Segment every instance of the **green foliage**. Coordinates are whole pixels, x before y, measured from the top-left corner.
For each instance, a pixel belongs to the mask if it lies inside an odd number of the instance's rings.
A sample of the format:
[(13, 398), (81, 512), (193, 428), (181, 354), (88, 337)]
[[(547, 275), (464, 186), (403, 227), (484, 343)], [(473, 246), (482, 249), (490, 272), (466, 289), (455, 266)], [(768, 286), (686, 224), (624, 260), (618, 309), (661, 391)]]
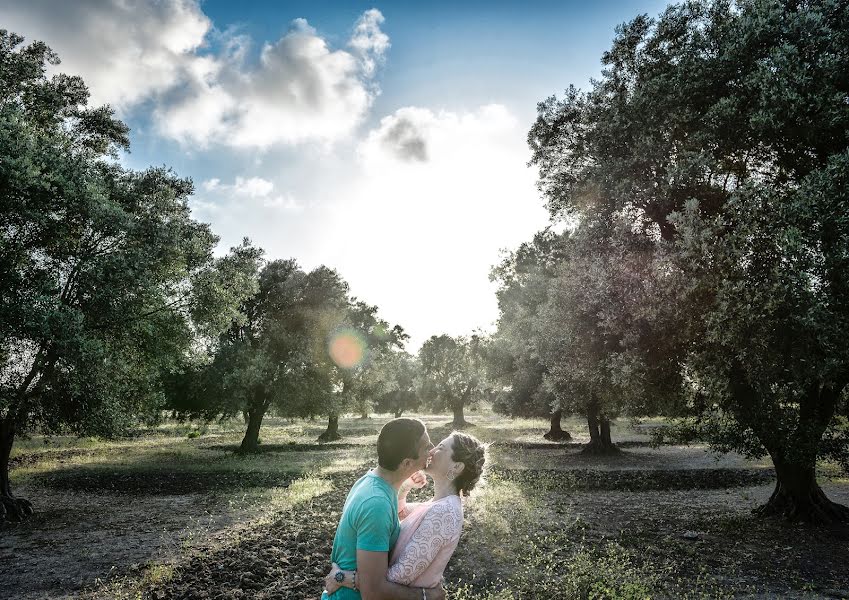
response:
[(619, 28), (611, 49), (603, 56), (604, 74), (586, 94), (571, 87), (563, 98), (543, 101), (528, 137), (552, 218), (575, 222), (575, 239), (586, 240), (579, 255), (584, 265), (560, 278), (563, 310), (553, 315), (552, 326), (577, 322), (599, 350), (583, 354), (594, 372), (607, 367), (626, 384), (676, 384), (671, 367), (677, 367), (680, 390), (676, 410), (694, 415), (717, 448), (771, 455), (782, 480), (786, 468), (812, 471), (817, 455), (846, 456), (845, 438), (830, 434), (835, 416), (848, 410), (843, 392), (849, 380), (849, 206), (845, 190), (849, 189), (849, 78), (849, 5), (835, 0), (800, 3), (775, 0), (762, 2), (690, 1), (668, 7), (656, 22), (643, 15)]
[(209, 419), (232, 416), (244, 412), (262, 415), (271, 408), (280, 416), (313, 416), (322, 412), (333, 385), (324, 347), (330, 315), (344, 305), (347, 287), (337, 276), (322, 268), (310, 274), (304, 273), (294, 260), (277, 260), (260, 267), (260, 253), (246, 244), (238, 250), (245, 255), (242, 276), (256, 292), (244, 300), (239, 311), (232, 316), (229, 327), (219, 338), (208, 363), (200, 362), (188, 370), (178, 379), (172, 406), (185, 415)]
[(455, 338), (444, 334), (430, 337), (422, 346), (418, 355), (421, 371), (420, 394), (423, 400), (434, 410), (453, 410), (457, 425), (461, 425), (463, 409), (479, 400), (485, 391), (484, 350), (484, 342), (477, 334), (468, 338), (461, 336)]
[(386, 353), (386, 358), (380, 364), (381, 373), (380, 377), (384, 384), (382, 391), (377, 397), (374, 407), (377, 412), (385, 412), (397, 415), (419, 408), (420, 400), (416, 388), (416, 383), (419, 376), (419, 368), (415, 358), (403, 351)]
[[(367, 416), (376, 406), (385, 394), (396, 392), (393, 397), (397, 401), (409, 403), (410, 399), (398, 390), (399, 380), (404, 385), (403, 371), (396, 373), (396, 369), (404, 369), (400, 353), (404, 343), (409, 337), (400, 326), (390, 327), (389, 323), (378, 316), (378, 307), (354, 299), (347, 310), (344, 321), (337, 327), (337, 331), (347, 329), (364, 344), (364, 356), (348, 369), (344, 366), (338, 370), (343, 382), (343, 387), (340, 400), (355, 410), (361, 416)], [(335, 414), (340, 414), (345, 405), (336, 408)]]
[[(0, 418), (14, 423), (18, 431), (38, 426), (53, 431), (68, 427), (75, 432), (111, 435), (144, 414), (155, 420), (163, 396), (162, 373), (175, 368), (192, 343), (195, 331), (213, 332), (243, 291), (210, 255), (217, 240), (206, 225), (192, 220), (187, 202), (193, 184), (162, 167), (139, 172), (124, 169), (112, 160), (119, 148), (128, 148), (127, 129), (108, 108), (86, 108), (88, 90), (78, 77), (44, 75), (47, 64), (58, 64), (58, 57), (39, 41), (24, 47), (19, 36), (0, 30), (0, 244)], [(231, 292), (223, 297), (202, 293), (202, 282), (214, 281)]]
[(509, 254), (492, 272), (490, 278), (498, 284), (497, 295), (500, 313), (497, 332), (493, 336), (486, 357), (487, 372), (496, 389), (493, 406), (497, 412), (514, 416), (547, 416), (561, 404), (546, 381), (549, 370), (540, 357), (536, 341), (540, 337), (541, 313), (548, 301), (550, 286), (559, 262), (563, 259), (562, 247), (568, 239), (568, 233), (558, 235), (548, 229), (535, 235), (533, 242), (522, 244), (516, 251)]

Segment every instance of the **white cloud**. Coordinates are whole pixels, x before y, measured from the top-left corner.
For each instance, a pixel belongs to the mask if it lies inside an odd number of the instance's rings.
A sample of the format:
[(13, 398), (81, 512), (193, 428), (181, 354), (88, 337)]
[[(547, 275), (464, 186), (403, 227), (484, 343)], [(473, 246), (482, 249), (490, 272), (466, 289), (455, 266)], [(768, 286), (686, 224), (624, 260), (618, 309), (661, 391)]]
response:
[(211, 222), (225, 249), (248, 236), (272, 258), (295, 257), (306, 270), (323, 264), (336, 268), (351, 285), (352, 294), (379, 306), (382, 317), (401, 325), (413, 336), (409, 347), (414, 351), (430, 335), (441, 333), (465, 334), (477, 327), (487, 328), (497, 317), (497, 302), (488, 275), (502, 248), (514, 248), (548, 224), (548, 216), (537, 194), (534, 170), (527, 167), (526, 127), (503, 105), (487, 105), (468, 112), (435, 111), (420, 107), (404, 107), (384, 117), (361, 141), (353, 158), (343, 146), (317, 160), (299, 156), (309, 177), (284, 176), (268, 155), (261, 170), (250, 172), (275, 185), (263, 197), (236, 194), (235, 188), (269, 188), (246, 183), (252, 178), (205, 182), (192, 205), (196, 217)]
[(109, 103), (122, 109), (171, 88), (198, 59), (196, 55), (212, 25), (195, 0), (175, 0), (159, 2), (140, 2), (92, 0), (57, 1), (53, 0), (28, 0), (24, 2), (4, 2), (0, 10), (3, 27), (27, 37), (27, 41), (43, 40), (58, 53), (62, 62), (61, 71), (81, 75), (89, 87), (93, 104)]
[(515, 247), (547, 224), (548, 218), (535, 190), (535, 173), (526, 166), (528, 158), (525, 127), (502, 105), (492, 104), (467, 112), (436, 112), (420, 107), (405, 107), (384, 118), (357, 149), (361, 173), (340, 200), (328, 208), (327, 249), (323, 261), (339, 269), (357, 295), (379, 305), (384, 316), (406, 327), (413, 337), (412, 346), (416, 347), (431, 335), (446, 332), (454, 335), (468, 333), (475, 327), (489, 328), (498, 315), (493, 285), (488, 281), (489, 270), (499, 259), (499, 249)]
[(269, 196), (272, 192), (275, 186), (272, 182), (259, 177), (253, 177), (246, 179), (242, 177), (237, 177), (233, 186), (236, 194), (253, 198), (263, 198)]
[[(384, 17), (376, 8), (365, 12), (356, 23), (347, 49), (333, 49), (302, 17), (293, 21), (289, 31), (276, 42), (263, 44), (257, 65), (248, 58), (251, 40), (245, 36), (216, 31), (197, 0), (76, 0), (69, 2), (30, 0), (23, 2), (6, 2), (0, 9), (2, 25), (30, 39), (41, 39), (56, 50), (62, 60), (61, 71), (82, 75), (91, 90), (93, 104), (112, 103), (124, 113), (145, 100), (153, 100), (155, 128), (162, 135), (191, 146), (227, 145), (242, 148), (266, 148), (275, 144), (329, 143), (346, 137), (362, 122), (379, 90), (373, 77), (389, 46), (389, 37), (379, 29)], [(211, 51), (208, 41), (218, 41), (221, 50)]]
[(386, 52), (390, 46), (389, 37), (379, 27), (384, 21), (384, 17), (378, 9), (370, 9), (363, 14), (356, 24), (349, 45), (359, 56), (363, 66), (363, 72), (371, 76), (379, 63), (383, 61)]
[(332, 142), (347, 136), (362, 122), (378, 91), (372, 80), (375, 62), (389, 44), (376, 25), (383, 17), (376, 11), (376, 15), (360, 18), (371, 24), (366, 36), (377, 37), (378, 41), (359, 43), (357, 56), (344, 50), (332, 50), (304, 19), (296, 19), (287, 33), (274, 44), (265, 44), (261, 51), (259, 65), (252, 67), (246, 66), (242, 44), (235, 44), (235, 51), (223, 55), (206, 69), (197, 69), (178, 97), (160, 106), (155, 113), (159, 132), (183, 143), (204, 146), (217, 143), (238, 147), (266, 148), (275, 144), (297, 144), (309, 141)]
[(245, 201), (253, 201), (255, 206), (289, 212), (302, 212), (305, 206), (297, 201), (292, 193), (274, 194), (275, 186), (273, 182), (260, 177), (252, 177), (248, 178), (237, 176), (232, 184), (223, 184), (217, 177), (202, 182), (201, 188), (205, 193), (192, 199), (194, 209), (216, 214), (233, 210), (240, 211), (246, 208)]

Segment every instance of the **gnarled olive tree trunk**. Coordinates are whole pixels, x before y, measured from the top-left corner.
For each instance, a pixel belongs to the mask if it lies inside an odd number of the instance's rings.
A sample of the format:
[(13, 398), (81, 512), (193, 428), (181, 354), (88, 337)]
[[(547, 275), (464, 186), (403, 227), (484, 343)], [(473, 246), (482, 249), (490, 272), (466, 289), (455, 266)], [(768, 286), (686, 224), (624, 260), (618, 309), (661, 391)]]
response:
[(791, 521), (799, 521), (817, 524), (849, 523), (849, 508), (828, 499), (817, 482), (815, 464), (806, 465), (790, 463), (773, 458), (777, 479), (774, 491), (767, 503), (755, 509), (755, 513), (762, 516), (772, 516), (781, 517)]
[(567, 431), (563, 430), (561, 426), (562, 410), (558, 409), (551, 414), (550, 419), (550, 428), (548, 432), (543, 435), (544, 439), (552, 441), (567, 441), (572, 439), (571, 434)]
[(318, 437), (318, 441), (322, 443), (334, 441), (341, 439), (342, 437), (338, 432), (338, 422), (339, 418), (338, 415), (330, 415), (328, 418), (328, 425), (326, 430)]
[(472, 424), (465, 420), (464, 411), (464, 402), (460, 401), (452, 405), (453, 421), (452, 419), (451, 426), (455, 429), (463, 429), (470, 426)]
[(771, 457), (776, 473), (776, 486), (768, 502), (755, 510), (755, 515), (780, 517), (790, 521), (796, 521), (822, 525), (843, 524), (849, 523), (849, 508), (828, 499), (817, 482), (816, 473), (816, 462), (823, 435), (835, 414), (840, 395), (847, 384), (813, 385), (799, 403), (798, 423), (791, 433), (781, 434), (782, 428), (771, 427), (767, 421), (758, 418), (759, 412), (757, 408), (763, 400), (749, 383), (738, 364), (731, 372), (731, 389), (735, 403), (735, 418), (754, 432)]
[(0, 420), (0, 522), (5, 520), (14, 521), (22, 521), (33, 513), (31, 502), (21, 498), (17, 498), (12, 494), (9, 475), (9, 458), (14, 441), (16, 428), (13, 414), (8, 414)]
[(612, 443), (610, 429), (610, 422), (609, 418), (599, 412), (598, 404), (594, 402), (589, 405), (587, 412), (587, 421), (590, 438), (590, 441), (586, 444), (582, 450), (582, 454), (607, 455), (616, 454), (620, 452), (619, 448)]
[(239, 449), (239, 453), (255, 453), (259, 451), (259, 433), (264, 416), (268, 408), (268, 404), (262, 401), (258, 401), (247, 409), (245, 413), (247, 428)]

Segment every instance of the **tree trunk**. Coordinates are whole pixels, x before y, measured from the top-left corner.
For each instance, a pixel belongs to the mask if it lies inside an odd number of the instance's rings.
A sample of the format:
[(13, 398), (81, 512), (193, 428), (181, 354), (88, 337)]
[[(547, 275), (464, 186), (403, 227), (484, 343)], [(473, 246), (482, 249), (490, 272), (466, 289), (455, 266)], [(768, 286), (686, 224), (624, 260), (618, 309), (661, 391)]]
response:
[(611, 440), (610, 420), (606, 418), (602, 418), (600, 422), (600, 428), (601, 440), (602, 444), (608, 447), (613, 447), (613, 444)]
[(471, 424), (465, 420), (464, 413), (464, 403), (456, 403), (452, 408), (453, 412), (453, 420), (450, 425), (453, 429), (463, 429), (467, 427), (471, 426)]
[(582, 454), (601, 455), (610, 455), (617, 454), (621, 451), (612, 443), (610, 433), (610, 420), (592, 413), (587, 415), (588, 426), (590, 437), (590, 441), (586, 444), (582, 450)]
[(766, 517), (780, 517), (793, 522), (803, 522), (820, 525), (844, 524), (849, 523), (849, 507), (833, 502), (827, 498), (817, 482), (815, 464), (799, 465), (773, 459), (777, 477), (775, 489), (767, 503), (754, 510), (756, 514)]
[(5, 520), (12, 521), (22, 521), (32, 514), (32, 506), (30, 502), (21, 498), (17, 498), (12, 494), (9, 475), (9, 459), (15, 436), (15, 424), (14, 415), (10, 414), (0, 420), (0, 524)]
[(825, 525), (849, 524), (849, 508), (829, 500), (816, 481), (816, 459), (823, 435), (835, 412), (839, 398), (846, 385), (846, 380), (824, 385), (812, 385), (800, 403), (799, 420), (795, 434), (788, 437), (773, 434), (773, 429), (758, 408), (758, 393), (749, 382), (741, 365), (736, 361), (732, 367), (730, 382), (736, 406), (735, 417), (738, 422), (751, 428), (769, 453), (775, 469), (777, 479), (774, 491), (767, 503), (755, 510), (755, 514), (766, 517), (775, 516), (789, 520)]
[(572, 439), (572, 436), (566, 431), (561, 428), (561, 424), (562, 410), (558, 409), (551, 414), (550, 421), (550, 429), (543, 437), (548, 440), (553, 441), (567, 441)]
[(259, 433), (264, 415), (267, 409), (266, 405), (260, 405), (249, 408), (246, 412), (247, 420), (247, 429), (239, 449), (239, 453), (255, 453), (259, 451)]
[(324, 443), (338, 440), (343, 437), (338, 432), (338, 415), (330, 415), (328, 421), (327, 429), (318, 437), (318, 441)]

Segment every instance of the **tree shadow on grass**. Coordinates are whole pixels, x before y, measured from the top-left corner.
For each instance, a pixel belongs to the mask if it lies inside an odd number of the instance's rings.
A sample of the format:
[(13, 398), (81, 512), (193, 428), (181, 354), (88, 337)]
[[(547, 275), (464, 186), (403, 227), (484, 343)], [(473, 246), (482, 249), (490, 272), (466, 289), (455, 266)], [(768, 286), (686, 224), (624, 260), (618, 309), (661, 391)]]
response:
[(33, 475), (28, 479), (30, 483), (52, 489), (91, 493), (112, 493), (134, 495), (179, 495), (220, 491), (230, 491), (242, 488), (259, 487), (286, 487), (298, 475), (290, 472), (247, 472), (237, 471), (225, 472), (221, 471), (203, 472), (171, 471), (149, 468), (135, 468), (131, 470), (123, 470), (119, 467), (98, 466), (94, 468), (90, 467), (72, 467), (48, 473)]
[[(291, 442), (284, 444), (260, 444), (254, 454), (294, 452), (321, 451), (328, 451), (346, 449), (360, 448), (366, 446), (374, 446), (367, 444), (339, 443), (318, 443), (312, 444)], [(204, 447), (213, 450), (236, 452), (240, 450), (239, 444), (212, 444)]]
[(772, 482), (776, 479), (773, 469), (666, 469), (636, 470), (632, 469), (612, 470), (579, 469), (561, 470), (542, 470), (506, 469), (494, 466), (492, 470), (502, 479), (512, 481), (532, 489), (570, 491), (640, 491), (706, 489), (718, 489), (758, 485)]

